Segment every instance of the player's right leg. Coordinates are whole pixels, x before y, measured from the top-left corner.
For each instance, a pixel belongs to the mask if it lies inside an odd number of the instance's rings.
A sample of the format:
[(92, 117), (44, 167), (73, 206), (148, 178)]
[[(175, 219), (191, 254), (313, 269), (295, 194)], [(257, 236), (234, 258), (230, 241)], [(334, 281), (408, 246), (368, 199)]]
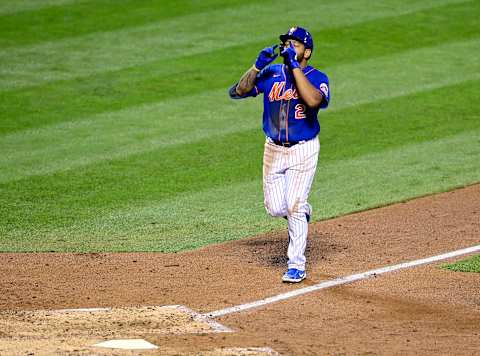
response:
[(283, 217), (287, 216), (286, 188), (285, 177), (286, 163), (284, 149), (266, 140), (264, 151), (263, 166), (263, 180), (264, 202), (266, 210), (271, 216), (278, 217)]
[(286, 173), (286, 196), (288, 216), (288, 225), (290, 237), (288, 251), (288, 268), (303, 271), (305, 271), (305, 253), (308, 231), (308, 222), (312, 212), (311, 206), (307, 201), (312, 183), (315, 175), (320, 147), (318, 137), (303, 144), (294, 147), (290, 155), (292, 161)]

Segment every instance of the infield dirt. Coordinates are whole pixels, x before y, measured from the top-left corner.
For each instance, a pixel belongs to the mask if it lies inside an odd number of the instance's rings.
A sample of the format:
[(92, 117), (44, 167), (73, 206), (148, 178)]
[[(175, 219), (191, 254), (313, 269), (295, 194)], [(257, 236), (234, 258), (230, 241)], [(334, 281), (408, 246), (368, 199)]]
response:
[[(480, 274), (452, 272), (441, 268), (436, 264), (401, 271), (352, 284), (319, 291), (261, 308), (215, 319), (235, 331), (231, 333), (215, 333), (175, 334), (149, 333), (143, 338), (160, 347), (147, 354), (253, 354), (248, 348), (270, 348), (283, 355), (316, 354), (440, 354), (474, 355), (480, 353)], [(17, 313), (21, 311), (95, 307), (116, 307), (184, 305), (198, 312), (207, 312), (268, 297), (300, 287), (280, 283), (286, 263), (287, 230), (242, 240), (216, 245), (193, 251), (174, 254), (147, 253), (99, 254), (0, 254), (0, 308), (2, 312)], [(322, 281), (371, 269), (431, 256), (480, 244), (480, 184), (465, 188), (330, 220), (311, 224), (308, 251), (308, 277), (301, 287), (316, 284)], [(81, 346), (76, 339), (71, 348), (62, 349), (64, 353), (99, 353), (88, 345)], [(19, 354), (27, 350), (29, 344), (42, 342), (27, 338), (17, 342)], [(0, 350), (13, 340), (0, 330)], [(111, 326), (113, 339), (117, 326)]]

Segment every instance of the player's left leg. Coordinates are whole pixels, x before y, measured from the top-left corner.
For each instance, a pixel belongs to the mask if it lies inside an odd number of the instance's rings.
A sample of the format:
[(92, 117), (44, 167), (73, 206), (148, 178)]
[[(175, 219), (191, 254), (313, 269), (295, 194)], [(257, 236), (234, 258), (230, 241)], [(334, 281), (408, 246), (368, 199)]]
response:
[(306, 262), (305, 253), (308, 231), (308, 220), (312, 213), (311, 207), (307, 200), (313, 180), (315, 175), (320, 147), (318, 137), (303, 144), (297, 145), (291, 148), (289, 167), (286, 173), (286, 190), (288, 221), (288, 227), (290, 239), (288, 249), (288, 268), (304, 271)]

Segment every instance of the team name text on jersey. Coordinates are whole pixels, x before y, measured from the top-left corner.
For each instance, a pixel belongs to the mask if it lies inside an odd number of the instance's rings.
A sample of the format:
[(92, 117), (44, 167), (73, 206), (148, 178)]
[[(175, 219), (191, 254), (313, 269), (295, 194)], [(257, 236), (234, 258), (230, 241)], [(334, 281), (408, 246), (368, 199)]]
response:
[(298, 99), (298, 95), (296, 89), (292, 89), (292, 88), (285, 90), (284, 89), (286, 84), (285, 80), (281, 82), (275, 82), (272, 87), (268, 96), (270, 102), (277, 101), (285, 100)]

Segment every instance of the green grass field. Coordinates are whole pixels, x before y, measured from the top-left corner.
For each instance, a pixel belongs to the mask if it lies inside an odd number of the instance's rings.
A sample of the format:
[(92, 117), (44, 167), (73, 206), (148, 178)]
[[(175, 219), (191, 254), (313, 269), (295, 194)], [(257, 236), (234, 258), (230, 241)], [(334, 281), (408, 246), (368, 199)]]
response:
[(479, 255), (466, 259), (462, 260), (452, 264), (446, 264), (442, 265), (443, 268), (458, 272), (471, 272), (480, 273), (480, 255)]
[(480, 6), (480, 1), (452, 0), (355, 0), (310, 2), (230, 0), (176, 1), (112, 0), (0, 0), (0, 234), (0, 251), (178, 251), (285, 228), (285, 220), (268, 218), (263, 207), (261, 167), (264, 136), (261, 130), (262, 99), (230, 101), (226, 91), (252, 63), (262, 48), (278, 42), (278, 35), (294, 25), (303, 25), (312, 32), (316, 46), (311, 64), (330, 75), (332, 95), (330, 108), (319, 116), (322, 125), (320, 162), (311, 196), (315, 221), (480, 182)]

